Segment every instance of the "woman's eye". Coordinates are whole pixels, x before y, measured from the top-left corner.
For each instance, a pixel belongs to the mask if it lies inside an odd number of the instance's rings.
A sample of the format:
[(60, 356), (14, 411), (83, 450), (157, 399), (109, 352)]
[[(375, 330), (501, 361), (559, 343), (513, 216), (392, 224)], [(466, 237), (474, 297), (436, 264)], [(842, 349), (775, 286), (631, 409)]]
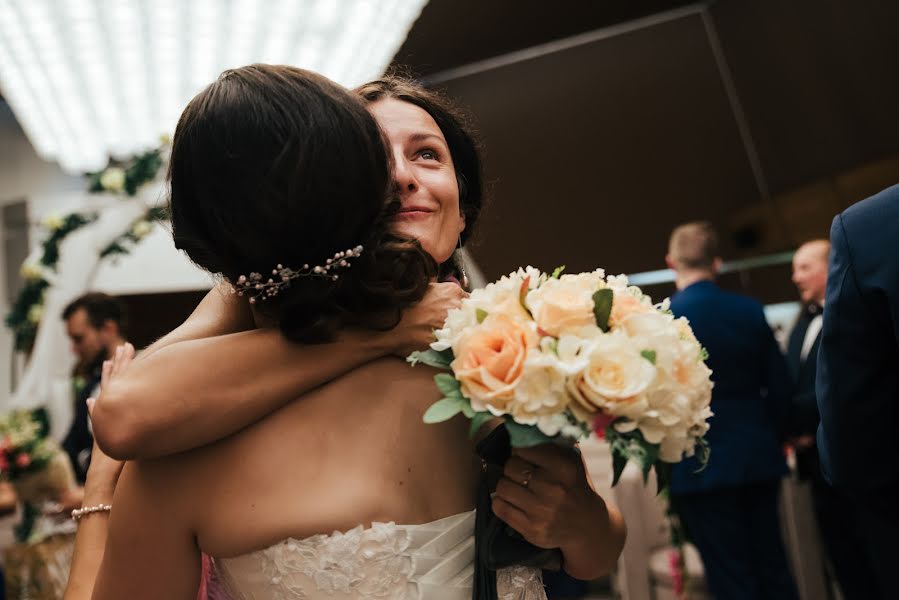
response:
[(438, 156), (436, 152), (432, 150), (423, 150), (418, 153), (420, 157), (426, 160), (437, 160)]

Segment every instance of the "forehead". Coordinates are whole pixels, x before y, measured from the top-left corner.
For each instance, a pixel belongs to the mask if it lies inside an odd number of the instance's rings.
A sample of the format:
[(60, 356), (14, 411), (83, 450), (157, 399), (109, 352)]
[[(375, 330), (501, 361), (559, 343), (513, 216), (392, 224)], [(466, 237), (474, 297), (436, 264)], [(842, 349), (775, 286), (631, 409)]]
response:
[(67, 325), (69, 329), (74, 329), (81, 330), (89, 328), (90, 325), (87, 312), (85, 308), (80, 308), (71, 314), (67, 321)]
[(826, 245), (809, 244), (801, 247), (796, 251), (793, 260), (794, 266), (799, 264), (806, 265), (818, 262), (826, 264), (828, 258)]
[(433, 117), (425, 110), (413, 104), (393, 98), (385, 98), (370, 105), (369, 109), (382, 128), (392, 140), (397, 137), (406, 138), (416, 134), (433, 134), (445, 142), (442, 132)]

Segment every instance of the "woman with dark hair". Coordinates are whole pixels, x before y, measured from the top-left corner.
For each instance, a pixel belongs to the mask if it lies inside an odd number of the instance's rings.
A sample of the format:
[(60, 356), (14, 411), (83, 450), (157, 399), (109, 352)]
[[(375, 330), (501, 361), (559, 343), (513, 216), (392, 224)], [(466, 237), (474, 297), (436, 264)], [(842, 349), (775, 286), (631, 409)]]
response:
[[(409, 541), (414, 534), (419, 544), (468, 522), (481, 467), (466, 443), (465, 422), (430, 428), (420, 421), (426, 407), (438, 398), (426, 371), (412, 370), (399, 358), (384, 358), (353, 370), (216, 444), (166, 458), (128, 463), (115, 487), (114, 501), (86, 495), (89, 505), (73, 515), (96, 524), (111, 510), (106, 547), (96, 580), (85, 558), (101, 531), (81, 530), (68, 597), (193, 600), (198, 592), (201, 552), (216, 557), (232, 597), (271, 599), (325, 596), (348, 598), (405, 596), (408, 587), (425, 586), (428, 571), (413, 572), (419, 554)], [(319, 75), (288, 67), (255, 65), (226, 72), (192, 100), (181, 116), (174, 138), (169, 176), (174, 240), (198, 265), (223, 276), (239, 296), (249, 300), (256, 323), (298, 342), (328, 341), (344, 327), (387, 328), (398, 323), (402, 310), (423, 298), (437, 265), (418, 243), (392, 234), (385, 212), (390, 162), (379, 127), (356, 96)], [(231, 365), (207, 364), (208, 369), (226, 371)], [(341, 558), (339, 570), (327, 568), (335, 556)], [(88, 491), (95, 492), (97, 478), (89, 476)], [(106, 383), (119, 375), (106, 366)], [(252, 377), (266, 379), (263, 368)]]
[[(377, 357), (426, 347), (431, 338), (430, 325), (441, 325), (447, 311), (460, 299), (458, 285), (433, 282), (423, 302), (406, 310), (397, 328), (384, 332), (342, 329), (334, 342), (313, 346), (294, 344), (268, 330), (242, 331), (253, 327), (244, 298), (213, 291), (184, 325), (152, 346), (104, 388), (93, 413), (95, 430), (100, 446), (119, 458), (145, 458), (177, 452), (220, 439), (255, 421), (307, 391)], [(471, 233), (483, 203), (481, 167), (476, 145), (461, 118), (443, 98), (401, 78), (386, 78), (363, 86), (358, 90), (386, 134), (393, 155), (394, 191), (389, 230), (415, 238), (437, 263), (443, 281), (461, 275), (455, 267), (454, 252)], [(579, 458), (552, 447), (527, 450), (510, 460), (494, 501), (494, 510), (538, 546), (561, 548), (566, 571), (585, 580), (611, 571), (623, 544), (624, 532), (620, 516), (593, 492)], [(528, 490), (521, 486), (523, 471), (538, 472)], [(209, 370), (209, 364), (228, 364), (228, 369)], [(251, 376), (265, 370), (265, 379)]]

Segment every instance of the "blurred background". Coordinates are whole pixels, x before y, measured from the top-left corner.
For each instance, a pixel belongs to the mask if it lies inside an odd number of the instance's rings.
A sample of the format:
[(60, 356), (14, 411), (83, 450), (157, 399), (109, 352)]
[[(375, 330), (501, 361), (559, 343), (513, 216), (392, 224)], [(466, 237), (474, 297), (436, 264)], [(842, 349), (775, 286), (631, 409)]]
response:
[[(762, 300), (776, 330), (788, 328), (799, 308), (790, 272), (793, 251), (806, 240), (827, 236), (834, 214), (899, 180), (899, 3), (889, 0), (727, 0), (697, 3), (673, 0), (391, 0), (259, 0), (0, 0), (0, 312), (11, 313), (29, 281), (20, 266), (38, 257), (66, 214), (89, 214), (93, 220), (60, 244), (58, 265), (42, 275), (50, 283), (42, 307), (58, 307), (86, 289), (119, 296), (132, 315), (130, 337), (139, 348), (182, 322), (213, 282), (173, 249), (164, 221), (149, 215), (165, 201), (160, 168), (133, 190), (99, 180), (98, 173), (157, 150), (188, 99), (224, 69), (256, 61), (289, 64), (320, 71), (349, 87), (377, 76), (390, 66), (401, 67), (452, 97), (472, 116), (484, 149), (490, 202), (467, 253), (474, 269), (489, 281), (522, 265), (625, 273), (657, 299), (674, 293), (673, 276), (664, 263), (669, 233), (679, 223), (703, 218), (719, 229), (725, 265), (721, 286)], [(73, 364), (58, 314), (32, 312), (27, 333), (0, 328), (0, 407), (56, 402), (65, 421), (65, 400), (46, 400), (69, 393), (52, 389), (53, 377), (65, 379)], [(28, 375), (28, 360), (43, 352), (55, 375)], [(126, 250), (98, 256), (123, 233), (131, 231)]]

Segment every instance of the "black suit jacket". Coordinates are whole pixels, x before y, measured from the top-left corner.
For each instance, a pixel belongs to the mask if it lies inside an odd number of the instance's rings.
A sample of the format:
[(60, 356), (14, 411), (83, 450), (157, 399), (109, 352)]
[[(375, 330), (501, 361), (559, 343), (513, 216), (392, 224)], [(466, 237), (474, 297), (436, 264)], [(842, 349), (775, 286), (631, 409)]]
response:
[(816, 433), (820, 420), (816, 399), (816, 380), (818, 351), (821, 339), (821, 333), (819, 332), (806, 358), (802, 360), (801, 353), (808, 328), (814, 316), (804, 310), (798, 319), (790, 335), (787, 349), (787, 361), (793, 380), (793, 391), (788, 429), (790, 436), (812, 435)]
[[(790, 335), (787, 350), (787, 361), (793, 380), (793, 391), (787, 428), (788, 436), (793, 437), (815, 435), (820, 421), (815, 392), (817, 367), (817, 359), (821, 336), (819, 331), (804, 361), (801, 354), (808, 329), (815, 316), (803, 309)], [(798, 474), (801, 479), (821, 479), (817, 447), (796, 450), (796, 461)]]

